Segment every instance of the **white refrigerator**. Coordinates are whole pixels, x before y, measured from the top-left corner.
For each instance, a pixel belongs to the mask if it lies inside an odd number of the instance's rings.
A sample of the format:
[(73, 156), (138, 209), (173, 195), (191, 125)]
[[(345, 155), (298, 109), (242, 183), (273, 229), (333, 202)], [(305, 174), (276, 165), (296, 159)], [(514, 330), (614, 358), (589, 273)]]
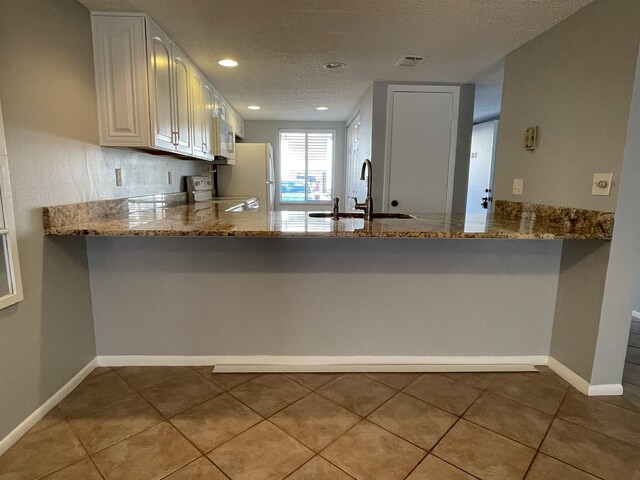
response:
[(261, 210), (274, 210), (275, 190), (275, 175), (273, 155), (273, 147), (267, 143), (237, 143), (235, 155), (236, 161), (235, 165), (223, 165), (217, 167), (218, 175), (218, 197), (240, 197), (245, 196), (258, 198)]

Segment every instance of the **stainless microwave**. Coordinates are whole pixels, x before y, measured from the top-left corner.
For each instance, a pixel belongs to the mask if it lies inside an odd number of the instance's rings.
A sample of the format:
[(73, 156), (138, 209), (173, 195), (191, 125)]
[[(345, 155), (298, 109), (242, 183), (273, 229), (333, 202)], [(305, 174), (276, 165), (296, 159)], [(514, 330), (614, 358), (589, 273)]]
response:
[(213, 142), (213, 154), (215, 158), (214, 163), (231, 165), (235, 164), (235, 135), (232, 126), (220, 117), (214, 117), (213, 122), (213, 130), (212, 134)]

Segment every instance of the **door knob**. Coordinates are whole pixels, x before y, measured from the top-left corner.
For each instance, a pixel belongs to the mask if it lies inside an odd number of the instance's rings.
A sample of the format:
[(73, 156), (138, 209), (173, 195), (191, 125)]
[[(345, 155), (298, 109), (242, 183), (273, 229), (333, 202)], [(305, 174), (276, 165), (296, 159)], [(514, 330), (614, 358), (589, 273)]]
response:
[(397, 207), (399, 203), (398, 202), (397, 200), (393, 200), (391, 203), (392, 208), (393, 207)]

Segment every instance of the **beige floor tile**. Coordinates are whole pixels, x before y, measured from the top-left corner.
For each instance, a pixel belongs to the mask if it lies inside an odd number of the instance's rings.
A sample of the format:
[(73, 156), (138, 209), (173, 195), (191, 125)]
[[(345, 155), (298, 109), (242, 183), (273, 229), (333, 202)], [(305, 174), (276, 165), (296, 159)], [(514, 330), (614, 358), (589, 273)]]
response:
[(83, 447), (66, 422), (63, 422), (39, 432), (25, 435), (0, 457), (0, 480), (28, 480), (40, 478), (78, 461), (87, 455)]
[(366, 416), (395, 394), (395, 390), (377, 381), (360, 374), (347, 374), (336, 379), (317, 390), (317, 392), (335, 402), (357, 414), (362, 416)]
[(551, 384), (560, 387), (567, 389), (571, 387), (571, 384), (565, 380), (547, 366), (539, 365), (534, 367), (541, 373), (534, 378)]
[(286, 376), (287, 376), (295, 381), (312, 390), (315, 390), (320, 387), (331, 381), (343, 374), (337, 373), (287, 373)]
[(458, 417), (403, 393), (399, 393), (375, 411), (367, 419), (380, 426), (426, 450), (430, 450), (458, 419)]
[(628, 347), (627, 350), (626, 361), (630, 363), (639, 364), (640, 364), (640, 347)]
[(353, 478), (321, 457), (320, 456), (316, 456), (285, 479), (288, 480), (353, 480)]
[(92, 457), (96, 465), (106, 480), (148, 480), (161, 478), (194, 460), (200, 456), (198, 450), (194, 447), (176, 430), (167, 421), (137, 434), (98, 453)]
[(556, 413), (568, 389), (549, 384), (549, 383), (536, 379), (533, 375), (528, 375), (517, 373), (502, 373), (496, 375), (494, 379), (488, 387), (489, 391), (501, 394), (513, 400), (545, 412), (552, 415)]
[(525, 479), (528, 480), (597, 480), (597, 478), (591, 475), (543, 454), (538, 454), (535, 459)]
[(91, 378), (113, 371), (111, 367), (95, 367), (90, 373), (87, 377), (87, 378)]
[(65, 420), (65, 418), (61, 410), (56, 406), (45, 415), (35, 426), (30, 429), (28, 433), (35, 433), (51, 427), (56, 425), (60, 423)]
[(632, 363), (626, 362), (624, 368), (623, 381), (629, 383), (640, 386), (640, 366)]
[(80, 416), (90, 411), (130, 395), (135, 391), (114, 372), (109, 372), (96, 377), (85, 380), (60, 402), (58, 406), (66, 417)]
[(297, 441), (267, 421), (263, 422), (255, 426), (214, 450), (207, 455), (219, 468), (233, 480), (281, 480), (314, 456), (313, 452)]
[(159, 366), (155, 367), (149, 366), (129, 366), (127, 367), (120, 367), (116, 369), (116, 373), (122, 377), (126, 382), (136, 390), (140, 390), (166, 380), (175, 375), (183, 373), (192, 370), (188, 367), (181, 367)]
[(473, 480), (476, 478), (432, 455), (428, 455), (409, 476), (406, 480)]
[(423, 450), (369, 422), (364, 420), (346, 433), (323, 451), (321, 455), (332, 463), (359, 480), (389, 480), (404, 479), (415, 466), (421, 461), (425, 454)]
[(553, 420), (552, 416), (541, 411), (510, 400), (505, 397), (487, 392), (485, 392), (470, 408), (464, 415), (465, 419), (494, 431), (533, 448), (537, 449), (541, 443)]
[(267, 374), (256, 378), (242, 384), (230, 391), (232, 395), (257, 412), (265, 417), (269, 416), (289, 405), (309, 393), (308, 389), (290, 379), (283, 375), (277, 374)]
[(228, 394), (224, 393), (209, 400), (176, 416), (171, 419), (172, 424), (203, 452), (209, 451), (261, 421), (262, 417)]
[(91, 461), (87, 458), (68, 467), (66, 467), (54, 473), (43, 478), (42, 480), (102, 480), (102, 477), (97, 470)]
[(604, 401), (608, 403), (632, 410), (640, 412), (640, 386), (623, 382), (623, 395), (619, 396), (607, 396), (593, 397)]
[(519, 480), (523, 478), (535, 454), (535, 450), (529, 448), (507, 438), (461, 419), (446, 435), (432, 451), (435, 455), (469, 473), (480, 478), (490, 480)]
[(291, 405), (270, 418), (271, 422), (313, 450), (319, 451), (360, 421), (360, 417), (317, 394), (313, 393)]
[(203, 402), (221, 393), (221, 389), (193, 370), (186, 370), (150, 387), (140, 390), (140, 394), (146, 399), (166, 417), (171, 417)]
[(375, 373), (366, 373), (366, 377), (367, 376), (385, 384), (393, 388), (400, 390), (416, 379), (421, 373), (412, 373), (408, 372), (402, 373), (395, 373), (377, 372)]
[(637, 447), (557, 418), (553, 424), (539, 451), (606, 480), (635, 480), (640, 470), (640, 453)]
[(259, 376), (261, 374), (245, 373), (209, 373), (208, 378), (220, 387), (227, 391), (232, 389), (241, 384), (246, 382)]
[(558, 413), (558, 417), (571, 422), (610, 436), (622, 441), (640, 446), (640, 413), (618, 407), (584, 395), (578, 392), (571, 391), (563, 403)]
[(403, 390), (409, 394), (431, 404), (457, 415), (462, 415), (467, 408), (475, 401), (482, 392), (480, 389), (439, 374), (424, 374)]
[(163, 417), (137, 393), (116, 401), (99, 409), (88, 412), (83, 415), (69, 419), (69, 424), (90, 454), (92, 454), (113, 444), (163, 421)]
[(441, 374), (452, 379), (466, 383), (482, 390), (486, 389), (494, 377), (494, 374), (489, 372), (446, 372)]
[(224, 474), (205, 457), (200, 457), (199, 459), (189, 464), (163, 479), (164, 480), (228, 480), (228, 477)]

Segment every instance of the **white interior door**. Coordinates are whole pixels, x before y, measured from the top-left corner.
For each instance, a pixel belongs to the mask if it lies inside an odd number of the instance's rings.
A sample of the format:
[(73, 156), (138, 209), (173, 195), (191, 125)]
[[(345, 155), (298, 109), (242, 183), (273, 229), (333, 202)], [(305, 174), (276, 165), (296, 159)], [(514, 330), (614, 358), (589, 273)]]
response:
[[(480, 123), (473, 126), (472, 136), (466, 211), (467, 220), (475, 222), (485, 221), (492, 208), (493, 186), (493, 177), (497, 136), (498, 120)], [(487, 198), (486, 204), (482, 201)]]
[(457, 130), (458, 92), (457, 87), (443, 87), (440, 92), (437, 87), (433, 90), (422, 90), (418, 87), (413, 86), (413, 90), (402, 90), (410, 87), (389, 86), (387, 137), (386, 189), (383, 201), (383, 208), (390, 212), (450, 212), (453, 198), (453, 177), (455, 165), (455, 146)]
[(366, 183), (360, 180), (361, 163), (364, 159), (360, 159), (360, 144), (361, 140), (360, 131), (361, 124), (360, 115), (357, 115), (347, 129), (347, 151), (345, 197), (342, 205), (340, 209), (346, 211), (354, 211), (354, 204), (353, 197), (358, 198), (363, 202), (366, 195)]

